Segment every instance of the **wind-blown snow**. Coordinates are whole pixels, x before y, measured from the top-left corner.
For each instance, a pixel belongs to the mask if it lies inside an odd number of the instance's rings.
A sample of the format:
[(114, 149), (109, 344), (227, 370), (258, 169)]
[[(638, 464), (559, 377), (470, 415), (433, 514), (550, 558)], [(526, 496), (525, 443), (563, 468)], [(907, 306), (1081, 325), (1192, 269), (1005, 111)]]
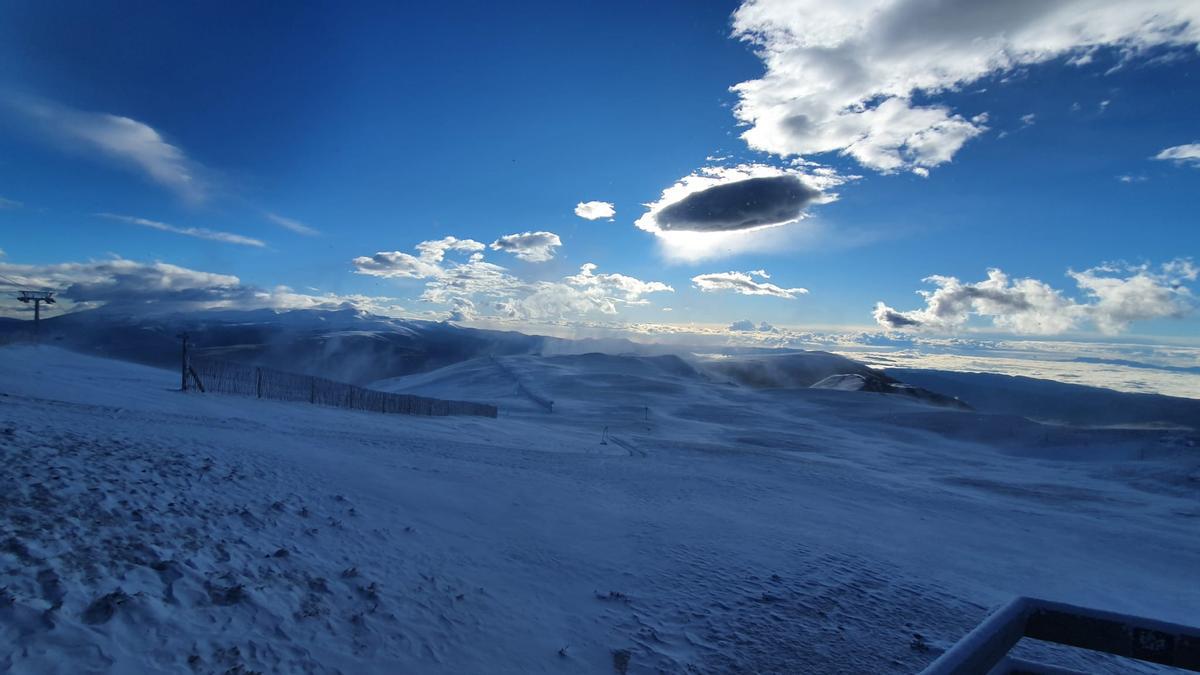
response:
[[(502, 405), (501, 419), (423, 419), (173, 391), (178, 373), (46, 348), (0, 348), (0, 664), (15, 672), (238, 672), (452, 673), (845, 672), (914, 672), (1014, 593), (1032, 595), (1189, 622), (1200, 605), (1199, 466), (1193, 431), (1051, 427), (1013, 416), (951, 410), (887, 394), (790, 388), (762, 390), (723, 383), (676, 357), (507, 356), (501, 368), (483, 358), (381, 384), (391, 390), (434, 394), (470, 390)], [(1139, 672), (1140, 666), (1069, 654), (1063, 663), (1094, 672)], [(506, 369), (556, 403), (552, 414), (522, 398)]]

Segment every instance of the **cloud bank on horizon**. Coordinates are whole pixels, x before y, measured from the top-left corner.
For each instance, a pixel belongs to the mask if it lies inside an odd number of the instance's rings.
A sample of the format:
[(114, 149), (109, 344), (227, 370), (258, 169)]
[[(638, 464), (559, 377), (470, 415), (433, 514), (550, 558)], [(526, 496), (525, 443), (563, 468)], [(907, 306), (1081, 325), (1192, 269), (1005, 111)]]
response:
[[(1121, 334), (1140, 321), (1188, 316), (1200, 305), (1190, 286), (1200, 277), (1200, 267), (1187, 257), (1156, 265), (1113, 263), (1066, 273), (1076, 284), (1077, 297), (1032, 277), (1013, 279), (999, 269), (990, 269), (984, 281), (966, 283), (955, 277), (936, 275), (924, 279), (937, 288), (918, 291), (926, 306), (913, 310), (899, 310), (880, 301), (872, 314), (878, 326), (891, 333), (956, 334), (984, 329), (1022, 335), (1062, 335), (1090, 327), (1106, 335)], [(530, 321), (582, 321), (597, 315), (619, 320), (623, 308), (649, 304), (653, 294), (675, 293), (675, 287), (660, 281), (648, 281), (618, 273), (599, 273), (596, 263), (584, 263), (577, 272), (553, 281), (523, 279), (508, 268), (484, 259), (488, 249), (511, 253), (527, 249), (482, 244), (478, 241), (450, 236), (415, 244), (416, 253), (385, 251), (353, 259), (352, 266), (358, 274), (382, 279), (415, 281), (423, 286), (419, 301), (449, 309), (417, 312), (418, 319)], [(242, 307), (282, 309), (339, 308), (348, 304), (393, 316), (405, 313), (394, 297), (358, 294), (298, 293), (283, 285), (268, 290), (244, 284), (236, 276), (205, 272), (160, 262), (144, 263), (118, 258), (100, 262), (23, 265), (0, 261), (0, 274), (23, 287), (53, 288), (77, 308), (118, 307), (127, 311), (153, 312)], [(810, 293), (806, 288), (773, 284), (766, 270), (707, 272), (692, 277), (692, 286), (702, 294), (718, 293), (795, 300)], [(743, 324), (734, 323), (729, 332), (747, 331)]]

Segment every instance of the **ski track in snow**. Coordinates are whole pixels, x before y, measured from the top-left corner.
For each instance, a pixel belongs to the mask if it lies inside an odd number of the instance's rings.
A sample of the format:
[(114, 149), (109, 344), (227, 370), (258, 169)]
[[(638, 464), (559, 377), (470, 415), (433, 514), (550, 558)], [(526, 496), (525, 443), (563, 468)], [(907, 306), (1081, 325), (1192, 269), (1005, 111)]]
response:
[[(1177, 434), (1153, 440), (1171, 450), (1148, 461), (1063, 462), (985, 447), (978, 439), (940, 436), (913, 421), (931, 413), (917, 404), (846, 392), (799, 397), (731, 391), (716, 398), (667, 377), (653, 400), (628, 392), (578, 394), (611, 407), (588, 410), (533, 370), (522, 375), (550, 390), (557, 413), (516, 406), (498, 420), (403, 417), (173, 391), (170, 372), (48, 349), (0, 348), (0, 667), (10, 672), (833, 673), (915, 673), (1012, 594), (1031, 594), (1187, 622), (1200, 609), (1200, 472), (1194, 455), (1173, 449)], [(1022, 653), (1094, 672), (1159, 672), (1142, 664), (1025, 644)], [(599, 444), (605, 420), (621, 438)]]

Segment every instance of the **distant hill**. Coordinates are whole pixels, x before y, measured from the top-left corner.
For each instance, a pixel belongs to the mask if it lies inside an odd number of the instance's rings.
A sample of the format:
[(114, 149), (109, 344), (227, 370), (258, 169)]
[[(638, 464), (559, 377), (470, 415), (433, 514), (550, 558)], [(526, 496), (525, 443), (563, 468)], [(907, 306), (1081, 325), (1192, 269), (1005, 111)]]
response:
[[(43, 341), (86, 353), (159, 366), (172, 366), (178, 362), (181, 332), (188, 332), (198, 354), (326, 377), (356, 383), (430, 370), (478, 356), (538, 353), (546, 349), (562, 352), (572, 349), (571, 341), (511, 332), (470, 329), (443, 322), (394, 319), (348, 309), (344, 310), (220, 311), (144, 316), (134, 316), (102, 310), (78, 312), (45, 319), (42, 326)], [(0, 322), (0, 337), (28, 331), (28, 322)]]
[(861, 375), (873, 380), (882, 378), (891, 384), (896, 381), (863, 364), (846, 357), (820, 351), (790, 352), (744, 355), (733, 357), (703, 358), (698, 361), (701, 368), (719, 378), (752, 388), (784, 388), (809, 387), (832, 375)]

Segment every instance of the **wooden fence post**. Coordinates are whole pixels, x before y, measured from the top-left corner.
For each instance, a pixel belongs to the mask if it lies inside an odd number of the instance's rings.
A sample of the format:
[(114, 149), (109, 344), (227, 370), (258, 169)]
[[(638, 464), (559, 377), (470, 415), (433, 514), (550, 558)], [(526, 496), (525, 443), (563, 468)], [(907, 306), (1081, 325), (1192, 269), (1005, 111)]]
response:
[(189, 367), (188, 358), (188, 341), (189, 337), (187, 333), (183, 333), (178, 336), (182, 339), (181, 358), (181, 391), (187, 391), (188, 387), (188, 371)]
[(262, 398), (262, 371), (261, 367), (256, 367), (256, 394), (257, 398)]

